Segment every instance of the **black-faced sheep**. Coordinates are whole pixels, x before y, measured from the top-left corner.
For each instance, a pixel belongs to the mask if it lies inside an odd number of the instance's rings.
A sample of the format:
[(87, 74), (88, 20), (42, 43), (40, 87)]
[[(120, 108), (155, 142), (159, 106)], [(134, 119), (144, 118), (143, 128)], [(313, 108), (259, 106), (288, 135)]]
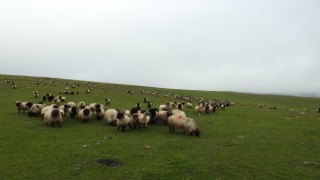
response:
[(107, 106), (111, 105), (111, 100), (108, 98), (105, 99), (106, 105)]
[(69, 108), (68, 109), (69, 114), (72, 119), (75, 119), (78, 113), (78, 110), (76, 106), (71, 106), (73, 107)]
[(128, 116), (121, 112), (118, 112), (116, 117), (117, 121), (117, 130), (119, 130), (121, 126), (122, 132), (125, 132), (126, 126), (128, 125), (132, 131), (131, 123), (130, 122), (130, 118)]
[(20, 113), (21, 109), (24, 113), (26, 110), (29, 110), (33, 104), (32, 102), (26, 102), (16, 101), (15, 104), (19, 113)]
[(176, 106), (176, 108), (182, 111), (184, 107), (185, 106), (181, 103), (178, 103)]
[(63, 118), (61, 114), (61, 109), (56, 105), (54, 105), (53, 108), (45, 112), (44, 117), (44, 123), (52, 126), (53, 128), (55, 124), (59, 124), (58, 125), (61, 129), (61, 125), (63, 121)]
[(82, 121), (86, 123), (89, 119), (90, 121), (92, 114), (89, 108), (89, 107), (86, 106), (86, 107), (80, 110), (78, 114), (78, 118), (81, 122)]
[(150, 118), (150, 124), (154, 124), (157, 123), (158, 118), (158, 114), (159, 110), (156, 108), (151, 108), (150, 110), (149, 108)]
[(105, 111), (104, 110), (100, 105), (99, 107), (98, 107), (95, 109), (97, 121), (98, 119), (99, 121), (103, 119)]
[(200, 135), (200, 131), (196, 124), (195, 123), (193, 119), (185, 117), (186, 116), (178, 115), (173, 115), (169, 117), (168, 120), (169, 131), (170, 133), (175, 131), (175, 129), (180, 129), (184, 130), (184, 134), (186, 132), (190, 134), (191, 135), (199, 136)]
[(33, 95), (35, 99), (38, 98), (39, 94), (38, 91), (33, 91)]
[(42, 96), (42, 100), (44, 103), (47, 99), (47, 96), (43, 95), (45, 96)]

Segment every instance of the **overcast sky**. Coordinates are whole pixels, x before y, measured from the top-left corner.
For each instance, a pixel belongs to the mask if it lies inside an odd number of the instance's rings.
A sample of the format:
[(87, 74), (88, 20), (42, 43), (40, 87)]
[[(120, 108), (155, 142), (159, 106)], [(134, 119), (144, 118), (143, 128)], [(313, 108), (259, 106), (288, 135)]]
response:
[(203, 90), (272, 93), (320, 92), (320, 0), (314, 0), (130, 0), (0, 0), (0, 74), (9, 74), (54, 77), (104, 82), (169, 88)]

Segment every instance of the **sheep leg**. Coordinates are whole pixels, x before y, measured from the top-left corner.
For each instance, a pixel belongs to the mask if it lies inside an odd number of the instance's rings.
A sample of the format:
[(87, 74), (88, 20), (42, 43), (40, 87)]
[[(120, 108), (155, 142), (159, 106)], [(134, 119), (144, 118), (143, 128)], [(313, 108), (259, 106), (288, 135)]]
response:
[(119, 125), (117, 128), (118, 132), (120, 128), (120, 127)]
[(122, 128), (122, 132), (125, 132), (126, 125), (121, 126)]

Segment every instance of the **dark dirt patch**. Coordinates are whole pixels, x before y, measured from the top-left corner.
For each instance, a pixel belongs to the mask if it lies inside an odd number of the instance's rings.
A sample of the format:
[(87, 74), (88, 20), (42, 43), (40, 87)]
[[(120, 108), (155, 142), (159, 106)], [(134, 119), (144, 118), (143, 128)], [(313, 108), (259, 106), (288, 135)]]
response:
[(109, 159), (101, 159), (96, 161), (99, 163), (110, 167), (122, 166), (122, 162), (118, 161), (119, 160)]

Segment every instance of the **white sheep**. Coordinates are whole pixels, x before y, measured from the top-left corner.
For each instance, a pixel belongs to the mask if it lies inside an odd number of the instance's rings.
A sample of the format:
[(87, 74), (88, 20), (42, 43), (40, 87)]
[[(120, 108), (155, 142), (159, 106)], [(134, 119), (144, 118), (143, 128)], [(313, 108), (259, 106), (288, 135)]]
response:
[(63, 118), (61, 114), (61, 109), (56, 105), (54, 106), (53, 107), (53, 108), (45, 112), (44, 117), (44, 123), (50, 125), (52, 125), (53, 128), (55, 124), (59, 124), (58, 125), (61, 129), (61, 125), (63, 121)]
[(196, 106), (195, 108), (196, 114), (197, 112), (199, 116), (203, 113), (204, 113), (205, 110), (201, 104), (200, 106)]
[(26, 102), (16, 101), (15, 104), (19, 113), (20, 113), (21, 109), (24, 113), (26, 110), (29, 110), (33, 104), (32, 102)]
[(182, 115), (176, 114), (177, 115), (173, 115), (168, 118), (168, 122), (169, 130), (170, 133), (175, 131), (175, 129), (180, 129), (184, 130), (184, 133), (187, 132), (191, 135), (199, 136), (200, 135), (200, 131), (196, 124), (195, 123), (193, 119), (189, 118), (186, 117)]
[(139, 116), (139, 122), (141, 126), (145, 129), (147, 126), (150, 120), (150, 116), (149, 112), (145, 112)]
[(164, 123), (162, 124), (167, 124), (168, 117), (172, 115), (172, 111), (168, 110), (170, 111), (160, 110), (158, 113), (158, 121)]
[(86, 107), (80, 110), (78, 114), (78, 119), (86, 123), (87, 121), (91, 119), (92, 114), (88, 106), (86, 106)]
[(193, 104), (192, 106), (192, 103), (188, 102), (187, 104), (186, 102), (186, 107), (188, 108), (192, 108)]
[(109, 125), (116, 126), (117, 124), (117, 117), (118, 111), (114, 109), (107, 109), (104, 114), (104, 118), (107, 122)]

